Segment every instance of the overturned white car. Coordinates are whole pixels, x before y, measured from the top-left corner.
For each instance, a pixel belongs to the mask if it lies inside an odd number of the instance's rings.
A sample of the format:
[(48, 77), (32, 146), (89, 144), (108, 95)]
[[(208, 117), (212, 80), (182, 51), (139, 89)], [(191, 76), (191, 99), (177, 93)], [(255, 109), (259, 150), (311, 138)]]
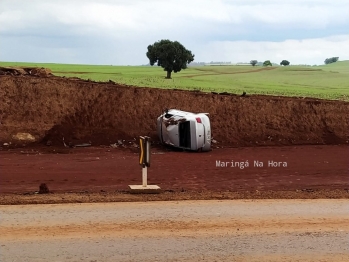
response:
[(165, 110), (165, 111), (162, 115), (158, 117), (157, 122), (157, 129), (158, 133), (161, 143), (183, 149), (195, 151), (211, 151), (211, 131), (210, 120), (207, 113), (199, 113), (197, 114), (174, 109)]

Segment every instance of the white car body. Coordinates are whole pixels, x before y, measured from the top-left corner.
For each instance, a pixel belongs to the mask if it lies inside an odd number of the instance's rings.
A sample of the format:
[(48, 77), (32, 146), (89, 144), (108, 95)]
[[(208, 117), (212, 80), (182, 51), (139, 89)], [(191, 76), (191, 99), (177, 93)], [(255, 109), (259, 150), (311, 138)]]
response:
[(189, 112), (173, 109), (171, 109), (159, 116), (157, 120), (157, 129), (158, 133), (161, 143), (183, 149), (195, 151), (211, 151), (211, 131), (210, 120), (207, 113), (199, 113), (197, 114)]

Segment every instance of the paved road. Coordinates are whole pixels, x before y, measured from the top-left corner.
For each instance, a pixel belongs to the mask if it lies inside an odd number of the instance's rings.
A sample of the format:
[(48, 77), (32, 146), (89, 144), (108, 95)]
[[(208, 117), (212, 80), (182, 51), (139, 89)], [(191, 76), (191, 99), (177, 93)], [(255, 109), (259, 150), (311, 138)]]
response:
[(121, 203), (5, 206), (0, 206), (0, 261), (114, 261), (322, 261), (349, 261), (349, 200), (232, 200), (227, 201), (200, 201)]

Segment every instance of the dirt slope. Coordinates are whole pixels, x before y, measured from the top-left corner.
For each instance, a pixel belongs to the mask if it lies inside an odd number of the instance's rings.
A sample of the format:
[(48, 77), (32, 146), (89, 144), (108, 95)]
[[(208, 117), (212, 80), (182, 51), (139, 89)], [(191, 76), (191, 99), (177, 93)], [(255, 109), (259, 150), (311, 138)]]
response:
[[(214, 139), (218, 141), (220, 145), (239, 146), (306, 144), (331, 144), (348, 143), (349, 137), (349, 125), (348, 121), (349, 103), (345, 102), (263, 96), (249, 96), (245, 97), (173, 90), (163, 90), (148, 88), (139, 88), (114, 84), (113, 82), (103, 83), (56, 77), (49, 74), (43, 76), (5, 74), (0, 76), (0, 140), (1, 144), (10, 142), (14, 145), (21, 145), (28, 140), (45, 143), (49, 140), (54, 144), (61, 145), (63, 135), (67, 141), (80, 142), (90, 142), (95, 145), (115, 143), (119, 139), (132, 139), (141, 135), (148, 135), (157, 141), (156, 128), (156, 119), (162, 112), (164, 108), (175, 108), (188, 111), (210, 113)], [(29, 133), (32, 137), (25, 136), (17, 133)]]

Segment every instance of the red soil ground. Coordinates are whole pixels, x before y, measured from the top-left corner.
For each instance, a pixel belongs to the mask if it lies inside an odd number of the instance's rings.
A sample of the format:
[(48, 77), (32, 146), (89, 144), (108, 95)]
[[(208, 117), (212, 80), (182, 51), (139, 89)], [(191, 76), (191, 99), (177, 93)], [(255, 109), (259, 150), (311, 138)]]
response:
[(211, 121), (213, 138), (226, 146), (256, 146), (322, 144), (349, 144), (349, 121), (348, 117), (349, 107), (349, 102), (311, 99), (249, 95), (242, 97), (235, 95), (226, 95), (176, 90), (164, 90), (152, 88), (139, 88), (119, 85), (111, 82), (101, 83), (56, 77), (41, 77), (29, 75), (22, 76), (0, 75), (0, 144), (12, 142), (12, 146), (21, 146), (28, 142), (18, 139), (17, 133), (29, 133), (35, 138), (36, 142), (44, 144), (49, 141), (56, 146), (61, 146), (63, 136), (67, 142), (78, 143), (85, 143), (90, 141), (94, 146), (114, 144), (118, 139), (131, 140), (141, 135), (149, 135), (154, 142), (158, 140), (156, 132), (156, 118), (162, 113), (165, 108), (174, 108), (194, 112), (209, 112)]
[[(151, 159), (151, 166), (148, 170), (148, 184), (158, 184), (163, 190), (184, 191), (214, 190), (219, 191), (284, 191), (330, 189), (349, 190), (348, 161), (349, 146), (288, 146), (284, 147), (236, 148), (222, 148), (204, 153), (176, 152), (153, 147)], [(138, 164), (138, 154), (137, 149), (116, 149), (115, 148), (84, 148), (62, 149), (43, 148), (27, 149), (17, 149), (1, 152), (1, 162), (0, 193), (21, 193), (38, 191), (40, 183), (46, 183), (50, 190), (56, 193), (85, 191), (92, 192), (123, 190), (127, 190), (129, 184), (142, 184), (141, 168)], [(249, 166), (242, 169), (238, 167), (231, 167), (231, 161), (244, 163), (247, 159)], [(268, 161), (283, 162), (279, 167), (269, 166)], [(217, 161), (229, 162), (227, 167), (217, 166)], [(256, 160), (264, 163), (263, 167), (253, 165)]]
[[(237, 96), (122, 86), (112, 83), (100, 83), (55, 77), (45, 70), (33, 76), (33, 70), (21, 75), (12, 71), (0, 76), (0, 195), (38, 191), (40, 183), (46, 183), (51, 191), (56, 193), (73, 192), (111, 192), (127, 190), (129, 184), (141, 184), (141, 170), (138, 161), (138, 148), (133, 146), (134, 139), (140, 135), (151, 136), (153, 143), (152, 165), (149, 170), (149, 184), (157, 184), (164, 190), (178, 192), (197, 191), (218, 192), (279, 192), (310, 192), (318, 190), (340, 190), (336, 197), (348, 197), (349, 179), (348, 167), (349, 103), (340, 101), (260, 96), (241, 97)], [(162, 113), (164, 108), (174, 108), (195, 112), (209, 112), (214, 139), (218, 141), (211, 152), (203, 153), (176, 152), (167, 150), (157, 145), (156, 118)], [(249, 161), (249, 167), (216, 167), (216, 161)], [(63, 148), (63, 136), (67, 144), (73, 144), (90, 142), (93, 147), (79, 148)], [(287, 167), (268, 167), (268, 161), (287, 162)], [(126, 148), (113, 148), (109, 146), (120, 140), (125, 140)], [(28, 141), (17, 133), (30, 133), (35, 142)], [(264, 162), (264, 167), (254, 167), (254, 161)]]

